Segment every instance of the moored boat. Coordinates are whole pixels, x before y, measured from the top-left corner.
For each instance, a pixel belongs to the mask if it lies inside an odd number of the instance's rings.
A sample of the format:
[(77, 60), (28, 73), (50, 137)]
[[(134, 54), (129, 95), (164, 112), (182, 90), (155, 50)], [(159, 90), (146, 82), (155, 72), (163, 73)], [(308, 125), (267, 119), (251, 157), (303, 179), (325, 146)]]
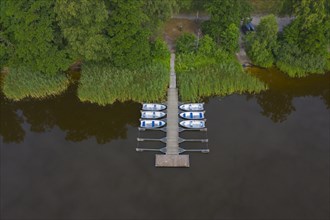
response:
[(201, 120), (184, 120), (186, 121), (181, 121), (180, 124), (182, 126), (188, 128), (196, 129), (205, 128), (205, 121)]
[(160, 111), (166, 109), (166, 106), (162, 104), (152, 103), (144, 103), (142, 107), (142, 110), (153, 111)]
[(166, 113), (159, 111), (141, 111), (141, 118), (148, 119), (155, 119), (164, 117), (166, 114)]
[(145, 128), (158, 128), (164, 126), (166, 123), (164, 121), (160, 120), (141, 120), (140, 123), (140, 127)]
[(191, 103), (187, 104), (184, 104), (179, 106), (180, 109), (186, 111), (200, 111), (204, 110), (204, 103)]
[(204, 113), (206, 112), (202, 111), (204, 112), (184, 112), (180, 113), (180, 117), (187, 119), (203, 119), (205, 118), (205, 114)]

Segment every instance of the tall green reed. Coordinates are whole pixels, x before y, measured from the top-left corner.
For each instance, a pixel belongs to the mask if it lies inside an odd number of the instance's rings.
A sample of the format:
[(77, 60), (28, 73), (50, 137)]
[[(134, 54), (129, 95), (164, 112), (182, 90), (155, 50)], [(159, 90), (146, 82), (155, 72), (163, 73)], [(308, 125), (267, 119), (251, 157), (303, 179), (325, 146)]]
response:
[(78, 91), (78, 96), (81, 101), (96, 103), (100, 105), (105, 105), (114, 103), (116, 101), (124, 101), (131, 100), (141, 102), (164, 101), (165, 95), (169, 80), (169, 68), (165, 64), (158, 62), (154, 62), (139, 69), (132, 70), (126, 69), (119, 69), (114, 67), (109, 64), (91, 63), (83, 65)]
[(17, 101), (23, 99), (27, 97), (36, 98), (45, 98), (51, 96), (57, 95), (61, 93), (66, 90), (69, 84), (69, 80), (64, 73), (60, 73), (55, 75), (48, 75), (43, 73), (30, 71), (27, 67), (16, 67), (14, 68), (10, 68), (8, 74), (7, 72), (5, 76), (3, 82), (3, 92), (7, 98)]
[(265, 84), (243, 70), (240, 64), (236, 61), (234, 57), (231, 57), (224, 54), (212, 57), (202, 56), (195, 54), (180, 54), (177, 58), (176, 70), (177, 74), (179, 93), (182, 101), (200, 101), (202, 97), (218, 95), (222, 96), (237, 93), (242, 93), (246, 92), (251, 93), (257, 93), (267, 88)]

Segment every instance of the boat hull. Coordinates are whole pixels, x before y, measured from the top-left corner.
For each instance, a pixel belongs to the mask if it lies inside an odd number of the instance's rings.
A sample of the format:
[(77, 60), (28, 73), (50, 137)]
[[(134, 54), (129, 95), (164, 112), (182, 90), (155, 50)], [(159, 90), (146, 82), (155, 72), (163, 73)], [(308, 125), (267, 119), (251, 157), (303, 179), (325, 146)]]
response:
[(150, 103), (144, 103), (142, 107), (142, 110), (149, 111), (161, 111), (167, 108), (166, 107), (166, 106), (162, 104)]
[(188, 104), (184, 104), (179, 106), (179, 109), (186, 111), (200, 111), (204, 110), (204, 104), (202, 103), (190, 103)]
[(182, 112), (181, 114), (180, 112), (180, 117), (184, 118), (185, 119), (204, 119), (205, 117), (205, 116), (204, 112)]
[(186, 121), (182, 121), (181, 120), (180, 125), (183, 127), (191, 129), (198, 129), (205, 128), (205, 121), (201, 120), (184, 120)]
[(141, 111), (141, 118), (146, 119), (156, 119), (164, 117), (166, 114), (166, 113), (159, 111)]
[(166, 123), (164, 121), (160, 120), (141, 120), (140, 123), (140, 127), (143, 128), (156, 128), (163, 127)]

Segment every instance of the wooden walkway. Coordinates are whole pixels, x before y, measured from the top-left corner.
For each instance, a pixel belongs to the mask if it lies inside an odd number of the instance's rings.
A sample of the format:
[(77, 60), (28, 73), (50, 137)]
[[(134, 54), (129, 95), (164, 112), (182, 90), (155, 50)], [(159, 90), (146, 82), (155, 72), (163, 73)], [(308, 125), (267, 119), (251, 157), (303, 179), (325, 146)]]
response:
[(189, 167), (189, 155), (179, 155), (180, 151), (179, 144), (179, 139), (178, 112), (179, 114), (178, 107), (178, 91), (176, 87), (176, 76), (174, 66), (175, 58), (175, 54), (171, 53), (171, 60), (170, 64), (171, 68), (170, 73), (170, 85), (168, 90), (167, 113), (167, 134), (166, 139), (167, 141), (166, 146), (166, 150), (165, 155), (156, 155), (156, 164), (155, 162), (156, 167)]

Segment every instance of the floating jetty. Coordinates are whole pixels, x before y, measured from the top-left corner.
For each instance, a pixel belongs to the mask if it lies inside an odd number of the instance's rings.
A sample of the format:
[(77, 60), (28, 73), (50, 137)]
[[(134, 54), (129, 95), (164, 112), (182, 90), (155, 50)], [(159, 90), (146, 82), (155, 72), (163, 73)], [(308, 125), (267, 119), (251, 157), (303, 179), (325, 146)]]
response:
[[(191, 130), (207, 132), (207, 128), (198, 128), (192, 129), (179, 127), (179, 110), (178, 91), (176, 87), (176, 76), (174, 66), (175, 54), (171, 54), (171, 62), (170, 81), (170, 85), (167, 92), (168, 96), (166, 112), (167, 119), (166, 123), (166, 127), (160, 128), (146, 128), (140, 127), (138, 131), (145, 131), (149, 130), (160, 131), (166, 132), (166, 137), (158, 139), (150, 138), (144, 138), (138, 137), (137, 140), (138, 142), (149, 141), (158, 141), (166, 143), (166, 147), (161, 148), (157, 149), (144, 148), (140, 148), (138, 143), (136, 151), (140, 152), (147, 151), (155, 151), (163, 153), (161, 154), (156, 154), (155, 163), (155, 167), (190, 167), (189, 156), (188, 154), (181, 154), (187, 152), (194, 152), (209, 153), (209, 148), (201, 149), (184, 149), (179, 146), (180, 143), (185, 142), (196, 142), (207, 143), (209, 139), (184, 139), (179, 137), (179, 133), (185, 131)], [(145, 107), (144, 110), (148, 110)]]

